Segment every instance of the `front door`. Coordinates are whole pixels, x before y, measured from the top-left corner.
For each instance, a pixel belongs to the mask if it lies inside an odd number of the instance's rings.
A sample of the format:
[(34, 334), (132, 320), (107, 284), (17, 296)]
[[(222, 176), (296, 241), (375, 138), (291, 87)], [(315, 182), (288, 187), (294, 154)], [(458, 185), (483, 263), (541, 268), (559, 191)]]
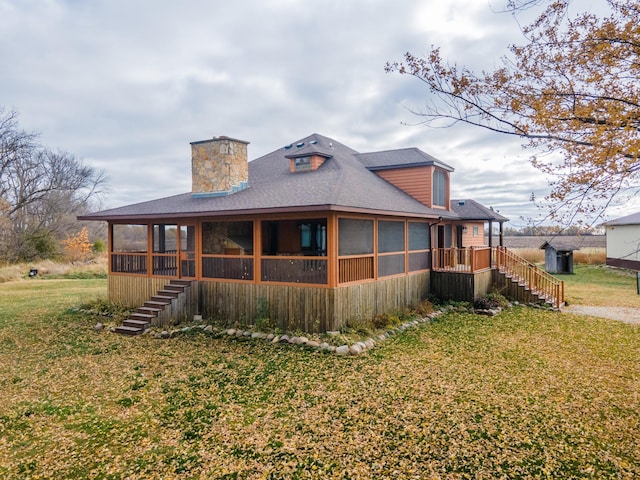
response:
[(179, 225), (178, 260), (179, 258), (179, 278), (196, 278), (196, 230), (195, 225)]

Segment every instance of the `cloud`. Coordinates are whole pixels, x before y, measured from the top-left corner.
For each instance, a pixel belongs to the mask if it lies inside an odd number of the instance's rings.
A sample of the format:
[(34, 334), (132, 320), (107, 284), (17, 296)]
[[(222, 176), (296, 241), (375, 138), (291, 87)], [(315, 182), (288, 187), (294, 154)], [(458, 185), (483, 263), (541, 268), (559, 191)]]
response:
[(255, 158), (316, 131), (362, 151), (416, 146), (455, 167), (453, 197), (472, 197), (488, 205), (498, 206), (516, 216), (530, 210), (527, 191), (547, 188), (544, 180), (531, 174), (523, 182), (521, 173), (529, 163), (517, 144), (470, 128), (434, 129), (405, 125), (420, 121), (407, 108), (419, 109), (429, 98), (420, 81), (383, 72), (386, 61), (400, 60), (405, 52), (424, 53), (430, 45), (441, 45), (446, 56), (473, 66), (492, 68), (506, 51), (506, 45), (519, 37), (519, 29), (509, 16), (493, 14), (485, 1), (461, 0), (440, 3), (411, 0), (299, 1), (295, 0), (218, 2), (191, 0), (177, 2), (102, 0), (87, 2), (72, 0), (0, 0), (0, 62), (9, 66), (0, 77), (4, 106), (20, 111), (22, 128), (41, 132), (43, 144), (69, 151), (96, 168), (104, 169), (112, 182), (106, 206), (117, 206), (190, 190), (190, 142), (223, 134), (250, 141), (249, 156)]

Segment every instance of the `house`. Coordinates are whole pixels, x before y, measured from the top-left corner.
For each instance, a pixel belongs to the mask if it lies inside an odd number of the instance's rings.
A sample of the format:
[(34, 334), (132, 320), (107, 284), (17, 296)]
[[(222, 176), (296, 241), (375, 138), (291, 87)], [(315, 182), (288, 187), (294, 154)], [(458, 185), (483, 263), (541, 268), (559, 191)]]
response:
[(640, 271), (640, 212), (639, 212), (610, 221), (603, 224), (606, 228), (606, 265)]
[(475, 246), (484, 246), (485, 235), (488, 239), (488, 246), (493, 247), (493, 223), (499, 224), (499, 245), (503, 246), (503, 223), (509, 220), (497, 212), (492, 208), (488, 208), (472, 199), (457, 199), (451, 200), (450, 207), (451, 211), (457, 214), (460, 220), (456, 225), (457, 230), (456, 235), (458, 248), (463, 248)]
[[(140, 321), (149, 321), (162, 307), (156, 304), (176, 290), (191, 289), (191, 299), (185, 303), (186, 312), (250, 323), (266, 309), (273, 322), (282, 328), (321, 331), (340, 329), (349, 319), (374, 315), (417, 303), (432, 291), (433, 270), (491, 277), (491, 249), (483, 245), (485, 222), (505, 222), (505, 218), (471, 200), (450, 200), (451, 166), (415, 148), (362, 153), (325, 136), (313, 134), (248, 163), (247, 142), (223, 136), (192, 143), (192, 192), (93, 213), (79, 219), (109, 222), (109, 299), (130, 305), (145, 305)], [(477, 286), (467, 295), (478, 295)]]

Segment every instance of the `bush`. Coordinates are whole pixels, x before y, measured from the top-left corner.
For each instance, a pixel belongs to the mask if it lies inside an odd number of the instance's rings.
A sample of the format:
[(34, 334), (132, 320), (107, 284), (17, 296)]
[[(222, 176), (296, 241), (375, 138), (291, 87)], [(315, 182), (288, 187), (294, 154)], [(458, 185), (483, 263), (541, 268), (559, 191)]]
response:
[(480, 310), (488, 310), (500, 308), (505, 308), (509, 305), (509, 301), (502, 295), (496, 292), (492, 292), (484, 296), (479, 298), (474, 301), (474, 308)]

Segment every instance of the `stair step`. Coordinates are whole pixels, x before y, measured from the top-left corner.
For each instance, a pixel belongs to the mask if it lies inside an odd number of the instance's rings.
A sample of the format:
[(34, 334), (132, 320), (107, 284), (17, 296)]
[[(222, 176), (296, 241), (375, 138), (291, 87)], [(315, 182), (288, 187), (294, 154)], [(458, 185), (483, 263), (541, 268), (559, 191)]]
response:
[(132, 336), (142, 334), (144, 331), (144, 329), (137, 327), (131, 327), (123, 325), (115, 328), (115, 332), (121, 334), (128, 335)]
[(158, 290), (157, 295), (173, 298), (177, 298), (178, 297), (180, 292), (177, 292), (172, 290), (164, 289), (160, 289), (162, 290)]
[(182, 286), (189, 286), (191, 285), (191, 281), (189, 280), (184, 280), (172, 279), (171, 281), (170, 279), (169, 285)]
[(182, 285), (178, 285), (168, 284), (169, 285), (165, 285), (164, 290), (166, 291), (170, 291), (178, 293), (178, 294), (183, 293), (186, 287)]
[(123, 321), (123, 326), (138, 328), (145, 329), (150, 326), (150, 322), (148, 321), (130, 318), (127, 319)]
[(174, 297), (159, 295), (154, 295), (151, 297), (151, 301), (156, 302), (167, 305), (170, 304)]
[(152, 314), (143, 313), (137, 312), (133, 312), (135, 313), (130, 314), (129, 319), (143, 321), (149, 323), (158, 315)]
[(142, 308), (152, 308), (156, 309), (160, 311), (164, 310), (165, 307), (171, 303), (169, 302), (161, 302), (150, 300), (144, 303)]
[(155, 318), (163, 309), (164, 308), (160, 308), (143, 306), (138, 308), (137, 307), (136, 313), (140, 313), (144, 314), (153, 315)]

